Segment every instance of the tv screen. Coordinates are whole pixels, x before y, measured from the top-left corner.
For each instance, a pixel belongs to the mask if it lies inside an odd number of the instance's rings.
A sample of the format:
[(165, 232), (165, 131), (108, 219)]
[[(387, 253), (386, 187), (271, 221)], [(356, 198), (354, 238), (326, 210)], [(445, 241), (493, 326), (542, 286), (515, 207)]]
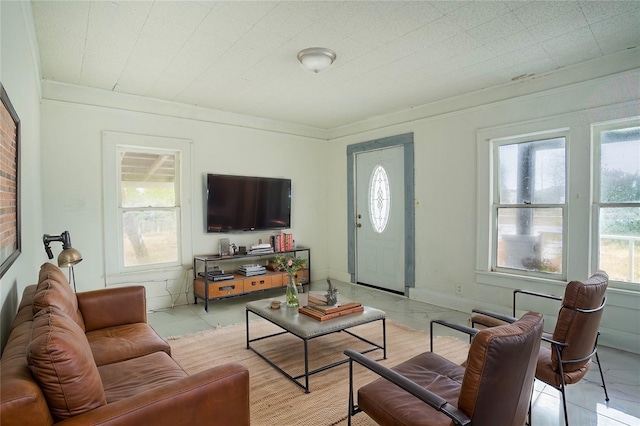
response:
[(281, 229), (290, 228), (291, 198), (291, 179), (227, 175), (213, 174), (207, 174), (207, 191), (206, 220), (207, 232), (224, 232)]

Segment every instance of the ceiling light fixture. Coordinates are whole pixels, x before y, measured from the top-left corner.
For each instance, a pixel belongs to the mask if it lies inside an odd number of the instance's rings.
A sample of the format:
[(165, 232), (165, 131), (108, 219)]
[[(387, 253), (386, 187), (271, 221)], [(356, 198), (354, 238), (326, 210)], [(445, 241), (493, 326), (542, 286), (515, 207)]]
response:
[(301, 64), (311, 71), (318, 73), (327, 69), (336, 59), (336, 53), (330, 49), (317, 47), (313, 47), (304, 49), (297, 53), (297, 57)]

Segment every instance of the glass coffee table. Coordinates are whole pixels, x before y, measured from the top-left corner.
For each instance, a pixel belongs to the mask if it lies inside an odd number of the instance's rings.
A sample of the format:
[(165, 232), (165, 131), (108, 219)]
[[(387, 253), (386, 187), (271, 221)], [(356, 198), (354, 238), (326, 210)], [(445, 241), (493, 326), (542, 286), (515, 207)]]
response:
[[(309, 376), (348, 362), (348, 357), (309, 371), (309, 351), (308, 344), (310, 340), (333, 333), (344, 332), (371, 346), (359, 353), (367, 353), (377, 350), (382, 350), (384, 359), (386, 359), (386, 331), (385, 312), (377, 309), (365, 306), (363, 311), (342, 316), (324, 321), (319, 321), (299, 312), (297, 308), (288, 308), (283, 300), (280, 309), (270, 309), (272, 299), (265, 299), (246, 303), (246, 347), (254, 352), (285, 376), (304, 389), (305, 393), (309, 393)], [(250, 343), (281, 335), (289, 333), (303, 340), (304, 350), (304, 373), (296, 376), (291, 375), (254, 347)], [(258, 337), (250, 338), (250, 323), (249, 319), (250, 313), (258, 316), (280, 327), (283, 331)], [(355, 334), (347, 329), (377, 321), (381, 321), (382, 331), (382, 343), (378, 344)]]

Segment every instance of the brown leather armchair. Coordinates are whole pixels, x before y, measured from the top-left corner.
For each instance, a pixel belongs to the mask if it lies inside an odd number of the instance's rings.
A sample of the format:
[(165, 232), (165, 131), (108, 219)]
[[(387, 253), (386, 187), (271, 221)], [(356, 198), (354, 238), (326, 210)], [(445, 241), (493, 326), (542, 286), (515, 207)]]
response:
[(588, 370), (591, 359), (595, 356), (599, 370), (606, 401), (609, 399), (597, 350), (598, 330), (606, 301), (605, 293), (608, 285), (608, 275), (603, 271), (598, 271), (585, 281), (572, 281), (567, 284), (563, 298), (536, 292), (515, 289), (513, 296), (513, 318), (495, 313), (473, 309), (471, 321), (473, 327), (477, 325), (491, 327), (513, 322), (516, 310), (516, 296), (521, 295), (561, 301), (557, 322), (553, 333), (543, 333), (543, 338), (550, 346), (540, 346), (535, 377), (561, 392), (564, 411), (565, 424), (568, 425), (568, 419), (565, 392), (566, 385), (577, 383), (584, 377)]
[[(386, 425), (463, 425), (520, 425), (525, 423), (533, 385), (536, 357), (538, 353), (543, 327), (542, 315), (530, 312), (512, 324), (485, 329), (480, 331), (461, 326), (455, 328), (475, 335), (471, 343), (465, 368), (453, 363), (432, 352), (423, 353), (390, 369), (352, 350), (345, 351), (350, 361), (349, 425), (354, 414), (363, 411), (379, 424)], [(358, 392), (358, 404), (354, 406), (353, 371), (353, 361), (377, 373), (381, 378), (360, 388)]]

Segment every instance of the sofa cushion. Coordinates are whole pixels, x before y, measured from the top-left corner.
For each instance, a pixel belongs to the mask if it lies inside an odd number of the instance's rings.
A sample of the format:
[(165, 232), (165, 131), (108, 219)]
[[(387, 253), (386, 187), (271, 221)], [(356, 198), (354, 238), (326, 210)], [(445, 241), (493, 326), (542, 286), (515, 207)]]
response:
[(111, 403), (127, 399), (144, 392), (174, 383), (188, 375), (171, 357), (164, 352), (157, 352), (148, 355), (98, 367), (99, 373), (102, 379), (107, 403)]
[(44, 263), (41, 267), (39, 275), (39, 279), (33, 301), (33, 315), (37, 314), (41, 310), (53, 306), (74, 320), (83, 331), (85, 330), (84, 321), (80, 312), (76, 296), (63, 272), (56, 266), (50, 263)]
[(133, 358), (136, 358), (156, 352), (165, 352), (170, 356), (170, 347), (166, 341), (156, 333), (154, 329), (146, 323), (137, 323), (133, 324), (128, 324), (91, 331), (86, 333), (87, 339), (91, 348), (96, 365), (100, 366), (112, 363), (116, 363)]
[(88, 342), (82, 329), (63, 312), (52, 306), (39, 311), (33, 318), (31, 341), (27, 351), (27, 360), (32, 373), (41, 388), (53, 417), (59, 421), (89, 411), (106, 404), (106, 398), (98, 369), (94, 361)]
[[(452, 424), (451, 419), (444, 414), (435, 411), (419, 399), (383, 378), (380, 378), (358, 389), (358, 406), (379, 424), (423, 424), (449, 426)], [(424, 388), (439, 395), (452, 405), (457, 406), (458, 396), (465, 371), (463, 367), (454, 364), (432, 352), (425, 352), (391, 368), (395, 371)]]

